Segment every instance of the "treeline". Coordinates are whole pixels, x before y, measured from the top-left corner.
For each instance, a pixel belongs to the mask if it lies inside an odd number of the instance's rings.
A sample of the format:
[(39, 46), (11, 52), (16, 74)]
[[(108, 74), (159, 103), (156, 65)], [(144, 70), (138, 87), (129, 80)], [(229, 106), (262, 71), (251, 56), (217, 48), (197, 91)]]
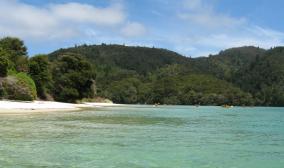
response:
[[(254, 104), (264, 106), (284, 106), (284, 47), (279, 47), (273, 48), (266, 50), (256, 47), (242, 47), (240, 48), (235, 48), (226, 50), (221, 52), (217, 55), (211, 56), (202, 60), (202, 58), (197, 58), (195, 62), (202, 71), (206, 73), (211, 74), (215, 76), (220, 79), (225, 80), (233, 84), (238, 87), (245, 92), (249, 93), (253, 96)], [(200, 68), (202, 67), (208, 67), (206, 68)]]
[[(197, 105), (230, 105), (251, 106), (255, 105), (274, 106), (284, 106), (284, 49), (279, 47), (268, 50), (255, 47), (245, 47), (229, 49), (208, 57), (190, 58), (182, 56), (177, 53), (164, 49), (141, 47), (129, 47), (121, 45), (85, 45), (64, 49), (60, 49), (48, 55), (38, 55), (31, 57), (27, 56), (26, 48), (21, 40), (14, 38), (5, 38), (0, 40), (1, 88), (0, 94), (2, 98), (17, 99), (23, 99), (23, 97), (15, 94), (25, 92), (31, 100), (36, 96), (41, 99), (73, 102), (85, 98), (92, 99), (96, 97), (102, 97), (110, 99), (115, 103), (136, 104), (153, 104), (158, 103), (162, 104)], [(11, 87), (18, 87), (23, 90), (11, 92)]]
[(0, 40), (0, 96), (2, 99), (23, 100), (27, 101), (34, 100), (38, 98), (46, 100), (53, 100), (67, 102), (74, 102), (83, 98), (91, 98), (95, 96), (95, 76), (96, 78), (95, 70), (92, 65), (81, 56), (73, 53), (67, 54), (63, 54), (55, 61), (50, 61), (47, 55), (38, 55), (31, 57), (27, 57), (27, 49), (21, 39), (8, 37)]
[(274, 48), (267, 50), (252, 46), (228, 49), (216, 55), (211, 55), (207, 57), (192, 58), (184, 57), (174, 52), (163, 49), (142, 47), (129, 47), (121, 45), (84, 45), (66, 49), (61, 49), (48, 55), (51, 59), (55, 59), (59, 56), (65, 53), (75, 53), (80, 54), (91, 63), (96, 66), (96, 72), (97, 96), (106, 97), (117, 103), (130, 103), (151, 104), (155, 103), (168, 104), (178, 104), (191, 105), (195, 104), (208, 105), (219, 105), (226, 104), (237, 105), (280, 106), (284, 106), (283, 73), (284, 62), (283, 60), (284, 54), (281, 47)]

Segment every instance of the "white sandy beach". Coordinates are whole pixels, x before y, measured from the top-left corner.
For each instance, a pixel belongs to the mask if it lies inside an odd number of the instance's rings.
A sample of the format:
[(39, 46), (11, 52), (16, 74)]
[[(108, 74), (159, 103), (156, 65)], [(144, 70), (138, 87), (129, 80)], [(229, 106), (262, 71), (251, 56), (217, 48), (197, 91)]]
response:
[(22, 113), (29, 112), (27, 113), (36, 112), (44, 112), (63, 111), (78, 111), (82, 109), (83, 108), (101, 107), (110, 106), (116, 106), (116, 104), (108, 103), (86, 103), (78, 104), (66, 103), (47, 101), (35, 101), (29, 102), (11, 101), (0, 101), (0, 113)]

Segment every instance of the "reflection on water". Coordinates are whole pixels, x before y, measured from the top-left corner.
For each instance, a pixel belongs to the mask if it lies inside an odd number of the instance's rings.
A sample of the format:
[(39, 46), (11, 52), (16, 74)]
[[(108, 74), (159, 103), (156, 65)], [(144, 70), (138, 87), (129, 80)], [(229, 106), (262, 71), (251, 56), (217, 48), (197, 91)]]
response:
[(225, 109), (218, 107), (163, 106), (156, 108), (149, 106), (127, 106), (125, 107), (115, 107), (101, 108), (79, 112), (65, 112), (22, 115), (0, 115), (0, 167), (199, 167), (232, 167), (282, 168), (284, 164), (284, 108), (239, 108)]

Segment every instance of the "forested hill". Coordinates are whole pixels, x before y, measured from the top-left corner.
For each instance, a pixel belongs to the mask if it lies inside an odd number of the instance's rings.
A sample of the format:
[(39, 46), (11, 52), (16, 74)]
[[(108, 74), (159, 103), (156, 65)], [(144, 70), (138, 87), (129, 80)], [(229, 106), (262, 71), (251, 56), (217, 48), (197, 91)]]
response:
[(136, 104), (152, 104), (195, 105), (228, 105), (251, 106), (255, 105), (262, 106), (284, 106), (284, 47), (278, 47), (266, 50), (252, 46), (229, 49), (208, 57), (190, 58), (168, 50), (155, 48), (139, 47), (132, 47), (120, 45), (85, 45), (64, 49), (60, 49), (47, 55), (36, 55), (29, 58), (24, 42), (17, 38), (7, 37), (0, 40), (0, 99), (27, 100), (41, 99), (68, 102), (75, 102), (86, 98), (90, 100), (109, 98), (115, 103)]
[(219, 54), (215, 55), (209, 55), (209, 57), (205, 57), (197, 58), (194, 59), (195, 64), (198, 68), (200, 71), (212, 74), (217, 77), (222, 79), (231, 80), (235, 73), (255, 62), (258, 58), (263, 56), (265, 52), (265, 50), (260, 48), (250, 46), (246, 46), (246, 47), (233, 48), (222, 51)]
[(100, 45), (92, 45), (90, 46), (84, 45), (72, 48), (65, 49), (61, 49), (49, 55), (51, 59), (55, 59), (59, 55), (67, 53), (76, 53), (82, 55), (94, 64), (101, 65), (116, 66), (123, 69), (131, 70), (135, 71), (140, 74), (146, 74), (153, 71), (166, 65), (175, 64), (187, 64), (190, 59), (186, 57), (182, 56), (175, 52), (164, 49), (151, 48), (143, 47), (129, 47), (121, 45), (107, 45), (104, 44)]
[(218, 54), (207, 57), (191, 58), (185, 57), (177, 53), (164, 49), (140, 47), (131, 47), (120, 45), (86, 45), (65, 49), (61, 49), (50, 54), (49, 56), (51, 60), (55, 60), (62, 55), (67, 55), (71, 53), (80, 55), (96, 66), (96, 72), (97, 94), (103, 97), (107, 97), (118, 103), (152, 103), (175, 104), (193, 104), (218, 105), (223, 104), (246, 105), (263, 105), (284, 106), (284, 100), (283, 70), (284, 64), (283, 59), (284, 55), (281, 47), (268, 50), (250, 46), (229, 49), (222, 51)]

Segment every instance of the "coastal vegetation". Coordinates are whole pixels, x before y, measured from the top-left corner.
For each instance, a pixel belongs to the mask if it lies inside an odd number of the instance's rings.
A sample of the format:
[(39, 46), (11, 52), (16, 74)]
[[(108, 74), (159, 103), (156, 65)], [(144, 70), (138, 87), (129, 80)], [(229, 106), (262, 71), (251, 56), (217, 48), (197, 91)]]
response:
[(268, 106), (284, 106), (284, 47), (278, 47), (267, 50), (252, 46), (229, 49), (208, 57), (189, 58), (165, 49), (141, 47), (132, 47), (121, 45), (83, 45), (65, 49), (60, 49), (47, 55), (38, 55), (28, 58), (26, 46), (20, 39), (8, 37), (0, 40), (0, 97), (9, 99), (33, 100), (37, 98), (45, 100), (53, 100), (65, 102), (74, 102), (84, 100), (109, 99), (116, 103), (137, 104), (152, 104), (195, 105), (230, 105), (251, 106), (255, 105)]

